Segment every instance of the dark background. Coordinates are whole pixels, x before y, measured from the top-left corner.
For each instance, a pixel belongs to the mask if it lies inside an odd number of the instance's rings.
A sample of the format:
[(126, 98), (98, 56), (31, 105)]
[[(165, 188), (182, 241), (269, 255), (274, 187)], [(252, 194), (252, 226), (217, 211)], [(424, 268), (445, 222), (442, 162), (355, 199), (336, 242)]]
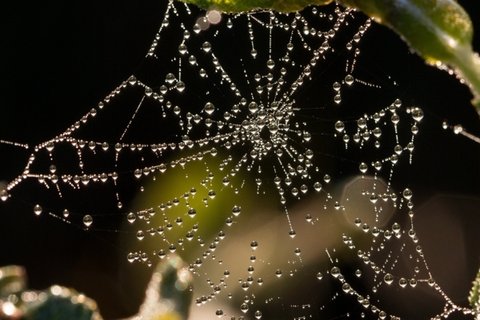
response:
[[(25, 3), (17, 2), (3, 12), (1, 35), (0, 138), (34, 145), (62, 132), (139, 67), (161, 22), (164, 5), (163, 1), (79, 1), (65, 2), (55, 1)], [(468, 265), (465, 269), (451, 271), (463, 274), (462, 283), (457, 283), (462, 293), (468, 290), (470, 280), (480, 264), (480, 250), (478, 244), (480, 177), (480, 145), (442, 129), (440, 125), (444, 119), (453, 124), (459, 124), (480, 137), (480, 120), (469, 102), (471, 97), (468, 89), (444, 72), (425, 66), (419, 58), (412, 54), (408, 54), (404, 44), (386, 28), (378, 27), (378, 36), (367, 40), (371, 52), (362, 54), (373, 73), (387, 73), (400, 84), (400, 89), (416, 104), (423, 107), (427, 118), (418, 139), (414, 165), (410, 174), (405, 178), (427, 206), (440, 206), (459, 221), (467, 243)], [(89, 233), (50, 219), (35, 219), (31, 211), (10, 202), (0, 205), (0, 265), (19, 264), (27, 267), (31, 287), (44, 288), (54, 283), (72, 286), (98, 301), (106, 317), (125, 316), (135, 311), (140, 298), (131, 299), (124, 283), (130, 281), (146, 282), (145, 275), (134, 279), (134, 271), (124, 266), (125, 253), (116, 245), (116, 234)], [(424, 242), (440, 248), (431, 268), (441, 270), (455, 250), (449, 239), (448, 229), (429, 222), (434, 221), (436, 212), (432, 209), (420, 221), (420, 230), (433, 230)], [(2, 147), (0, 157), (0, 180), (9, 181), (24, 167), (26, 156), (17, 150)], [(473, 1), (460, 1), (470, 14), (478, 30), (480, 30), (480, 6)], [(474, 44), (476, 51), (480, 51), (480, 31), (475, 36)], [(465, 303), (465, 297), (457, 297), (459, 303)]]

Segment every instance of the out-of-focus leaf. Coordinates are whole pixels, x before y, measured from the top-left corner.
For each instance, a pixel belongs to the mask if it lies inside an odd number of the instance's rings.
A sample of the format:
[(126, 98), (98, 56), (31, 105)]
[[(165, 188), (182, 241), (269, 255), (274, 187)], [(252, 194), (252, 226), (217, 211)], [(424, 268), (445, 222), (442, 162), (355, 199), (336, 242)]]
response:
[(215, 9), (224, 12), (240, 12), (249, 11), (257, 9), (270, 9), (284, 12), (288, 12), (300, 10), (309, 5), (324, 5), (333, 1), (331, 0), (181, 0), (185, 2), (194, 4), (204, 9)]
[[(65, 319), (76, 320), (102, 320), (95, 301), (71, 289), (55, 285), (44, 291), (34, 291), (26, 290), (26, 274), (24, 269), (19, 266), (0, 267), (0, 319), (11, 320), (61, 320)], [(152, 274), (152, 278), (146, 292), (146, 298), (137, 315), (133, 316), (130, 320), (187, 320), (192, 297), (192, 277), (184, 262), (177, 255), (170, 255), (161, 262)]]
[(146, 296), (138, 314), (129, 320), (187, 320), (192, 297), (192, 285), (193, 279), (185, 264), (180, 257), (173, 255), (168, 255), (157, 267), (153, 274), (146, 291)]
[(473, 282), (472, 288), (470, 292), (469, 298), (469, 302), (472, 308), (478, 313), (477, 316), (479, 320), (480, 318), (480, 269), (475, 279)]
[(44, 291), (31, 291), (26, 289), (26, 274), (24, 268), (17, 266), (7, 266), (0, 268), (0, 319), (45, 320), (67, 319), (82, 320), (101, 320), (100, 314), (98, 313), (96, 303), (82, 294), (78, 293), (74, 290), (55, 285)]
[(472, 49), (473, 28), (470, 18), (464, 9), (455, 0), (384, 0), (380, 1), (372, 0), (341, 0), (344, 4), (357, 8), (372, 17), (377, 21), (390, 27), (403, 37), (405, 41), (429, 63), (440, 66), (446, 65), (453, 69), (460, 78), (468, 84), (474, 96), (474, 102), (479, 108), (480, 100), (480, 58)]

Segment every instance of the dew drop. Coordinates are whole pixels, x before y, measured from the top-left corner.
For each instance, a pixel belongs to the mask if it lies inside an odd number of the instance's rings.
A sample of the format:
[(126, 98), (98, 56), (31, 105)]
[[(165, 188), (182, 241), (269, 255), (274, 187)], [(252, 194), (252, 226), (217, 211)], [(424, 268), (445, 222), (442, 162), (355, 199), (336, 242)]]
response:
[(347, 75), (345, 78), (345, 83), (349, 86), (351, 86), (353, 84), (354, 80), (354, 79), (352, 75)]
[(179, 45), (178, 50), (181, 55), (183, 55), (187, 53), (187, 48), (185, 44), (183, 43)]
[(133, 263), (136, 259), (136, 257), (134, 253), (130, 252), (129, 254), (128, 252), (127, 259), (129, 263)]
[(367, 121), (363, 118), (361, 118), (357, 120), (357, 124), (358, 128), (363, 129), (365, 129), (367, 125)]
[(86, 228), (87, 226), (87, 228), (91, 226), (93, 222), (93, 220), (92, 216), (87, 214), (88, 215), (84, 215), (83, 219), (83, 223)]
[(236, 217), (240, 215), (241, 211), (241, 207), (236, 205), (232, 208), (232, 214)]
[(338, 267), (334, 266), (335, 267), (332, 267), (330, 271), (331, 275), (335, 278), (337, 278), (341, 275), (340, 273), (340, 269)]
[(340, 94), (336, 94), (334, 97), (334, 101), (336, 104), (340, 104), (341, 102), (341, 96)]
[(160, 259), (163, 259), (166, 255), (165, 251), (162, 249), (160, 249), (157, 254)]
[(0, 198), (2, 201), (6, 201), (8, 199), (9, 195), (7, 191), (8, 190), (3, 189), (0, 193)]
[[(175, 75), (171, 73), (168, 73), (166, 76), (165, 81), (169, 84), (173, 84), (175, 80)], [(166, 91), (165, 92), (166, 94)]]
[(211, 51), (212, 47), (210, 43), (211, 42), (206, 41), (202, 44), (202, 48), (205, 53), (207, 53)]
[(334, 91), (338, 92), (341, 88), (341, 84), (339, 82), (335, 82), (334, 81), (333, 86)]
[(410, 200), (412, 198), (413, 194), (413, 192), (408, 188), (406, 188), (403, 192), (402, 194), (403, 196), (406, 200)]
[(363, 162), (361, 164), (360, 162), (359, 168), (360, 172), (364, 174), (365, 173), (367, 172), (368, 168), (367, 164)]
[(340, 133), (344, 131), (345, 127), (344, 123), (342, 121), (338, 121), (335, 123), (335, 127), (336, 131)]
[(208, 102), (205, 104), (204, 111), (205, 113), (209, 115), (212, 115), (214, 113), (215, 109), (214, 105), (210, 102)]
[(185, 90), (185, 86), (186, 87), (184, 82), (180, 81), (178, 81), (176, 85), (176, 87), (177, 91), (181, 93), (182, 92)]
[(415, 288), (417, 284), (417, 280), (413, 278), (409, 280), (409, 285), (413, 288)]
[(415, 121), (419, 122), (423, 119), (424, 115), (423, 110), (419, 108), (414, 108), (413, 113), (412, 111), (412, 116)]
[(188, 215), (192, 218), (193, 218), (195, 217), (197, 212), (196, 211), (194, 208), (190, 208), (188, 211)]
[(386, 273), (384, 277), (384, 281), (387, 285), (391, 285), (393, 283), (394, 279), (393, 275), (389, 273)]
[(271, 59), (270, 58), (267, 62), (267, 66), (269, 69), (273, 69), (275, 65), (275, 62)]
[(38, 204), (37, 203), (34, 207), (33, 212), (34, 210), (34, 214), (38, 216), (39, 215), (42, 213), (42, 207)]

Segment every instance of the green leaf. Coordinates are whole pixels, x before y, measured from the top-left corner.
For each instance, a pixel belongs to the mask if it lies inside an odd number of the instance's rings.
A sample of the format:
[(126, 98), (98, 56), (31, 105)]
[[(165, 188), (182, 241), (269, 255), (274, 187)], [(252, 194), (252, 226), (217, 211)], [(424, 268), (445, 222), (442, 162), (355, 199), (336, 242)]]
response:
[(470, 18), (463, 8), (455, 0), (384, 0), (380, 1), (370, 0), (341, 0), (345, 4), (360, 9), (377, 21), (390, 27), (403, 37), (405, 41), (429, 63), (439, 66), (447, 65), (452, 68), (460, 79), (468, 84), (474, 96), (474, 103), (480, 108), (480, 58), (472, 49), (473, 28)]
[(33, 303), (27, 307), (23, 320), (60, 320), (64, 319), (79, 320), (102, 320), (96, 309), (96, 305), (93, 301), (83, 296), (79, 296), (76, 292), (70, 289), (62, 288), (57, 286), (55, 290), (59, 289), (68, 293), (59, 295), (57, 295), (47, 292), (43, 301), (38, 303)]
[(469, 302), (471, 306), (477, 313), (480, 318), (480, 269), (475, 279), (473, 282), (472, 288), (470, 292), (469, 298)]
[[(454, 0), (338, 0), (344, 5), (359, 9), (380, 23), (388, 26), (394, 30), (417, 52), (430, 64), (440, 67), (449, 66), (459, 78), (469, 86), (474, 97), (473, 103), (480, 109), (480, 58), (472, 49), (473, 28), (470, 18), (463, 8)], [(290, 11), (299, 10), (308, 5), (323, 5), (332, 1), (326, 0), (183, 0), (186, 2), (193, 3), (205, 9), (215, 9), (226, 12), (235, 12), (266, 8), (281, 11)]]
[(179, 256), (172, 254), (165, 258), (157, 267), (153, 274), (146, 291), (146, 296), (138, 315), (129, 319), (156, 320), (187, 320), (192, 299), (192, 288), (193, 278), (186, 265)]
[(192, 3), (204, 9), (215, 9), (224, 12), (243, 12), (258, 9), (270, 9), (285, 12), (297, 11), (302, 9), (309, 5), (324, 5), (333, 1), (331, 0), (181, 0), (187, 3)]

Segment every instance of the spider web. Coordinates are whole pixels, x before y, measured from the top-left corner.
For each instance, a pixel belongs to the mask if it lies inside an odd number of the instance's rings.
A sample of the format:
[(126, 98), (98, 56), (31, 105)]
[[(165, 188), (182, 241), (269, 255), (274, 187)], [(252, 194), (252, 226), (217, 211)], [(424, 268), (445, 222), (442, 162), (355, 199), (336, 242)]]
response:
[(424, 115), (422, 109), (402, 101), (394, 81), (387, 77), (378, 79), (360, 68), (362, 43), (373, 23), (356, 12), (334, 4), (324, 7), (310, 7), (299, 13), (283, 14), (267, 11), (222, 16), (216, 11), (204, 12), (183, 3), (169, 2), (166, 6), (161, 26), (140, 68), (77, 121), (60, 134), (36, 145), (1, 140), (2, 144), (25, 149), (31, 154), (22, 172), (1, 190), (1, 200), (8, 202), (23, 198), (36, 216), (47, 216), (91, 232), (112, 231), (134, 239), (124, 257), (131, 263), (152, 266), (171, 253), (177, 253), (187, 260), (195, 277), (193, 318), (257, 319), (380, 318), (396, 319), (405, 315), (402, 306), (394, 302), (398, 296), (411, 302), (425, 294), (436, 297), (429, 317), (445, 318), (457, 311), (472, 315), (472, 310), (454, 303), (442, 289), (431, 273), (414, 225), (415, 209), (412, 192), (399, 177), (408, 173), (413, 162), (416, 142)]

